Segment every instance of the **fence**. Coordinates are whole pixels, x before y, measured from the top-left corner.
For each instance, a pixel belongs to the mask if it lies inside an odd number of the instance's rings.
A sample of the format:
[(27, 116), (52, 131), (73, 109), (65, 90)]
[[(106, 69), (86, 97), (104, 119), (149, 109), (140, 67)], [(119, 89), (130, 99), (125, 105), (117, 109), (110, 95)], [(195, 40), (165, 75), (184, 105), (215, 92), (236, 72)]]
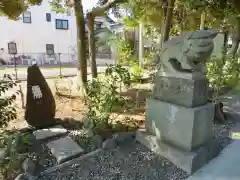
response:
[[(13, 55), (6, 54), (0, 53), (0, 78), (2, 78), (5, 73), (12, 75), (13, 79), (20, 80), (26, 80), (27, 76), (27, 70), (24, 68), (36, 63), (40, 68), (45, 78), (48, 78), (60, 76), (74, 76), (78, 74), (76, 68), (78, 64), (77, 58), (77, 54), (75, 55), (70, 54), (58, 53), (52, 56), (50, 56), (44, 53), (20, 53), (15, 55), (15, 59)], [(98, 67), (100, 73), (104, 68), (105, 64), (113, 64), (116, 62), (111, 57), (112, 55), (108, 53), (96, 53), (96, 63)], [(89, 73), (91, 72), (90, 68), (87, 68)], [(88, 65), (89, 67), (89, 60)]]
[[(48, 55), (45, 53), (19, 53), (15, 55), (15, 60), (13, 55), (6, 54), (6, 53), (2, 54), (0, 54), (0, 66), (5, 66), (3, 65), (10, 66), (21, 66), (28, 66), (36, 63), (39, 66), (68, 66), (73, 67), (77, 66), (78, 63), (77, 58), (77, 54), (57, 53), (53, 55)], [(96, 56), (96, 61), (97, 65), (105, 65), (106, 63), (110, 64), (114, 63), (111, 53), (97, 53)], [(89, 66), (89, 62), (88, 60), (88, 64)]]

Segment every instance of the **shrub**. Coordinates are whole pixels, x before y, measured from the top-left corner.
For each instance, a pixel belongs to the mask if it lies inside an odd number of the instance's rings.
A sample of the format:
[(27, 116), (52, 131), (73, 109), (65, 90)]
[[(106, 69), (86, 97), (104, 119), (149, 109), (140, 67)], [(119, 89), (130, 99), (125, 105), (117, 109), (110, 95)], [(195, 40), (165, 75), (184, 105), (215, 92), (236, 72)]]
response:
[(17, 171), (20, 171), (19, 166), (20, 168), (20, 163), (23, 157), (19, 155), (22, 153), (26, 153), (29, 146), (29, 142), (28, 138), (30, 138), (26, 135), (22, 135), (18, 132), (17, 131), (13, 132), (1, 131), (0, 144), (0, 148), (5, 150), (4, 159), (1, 159), (0, 168), (0, 172), (4, 179), (11, 179), (15, 178)]
[(236, 85), (238, 85), (237, 84), (239, 80), (240, 62), (238, 57), (234, 58), (230, 56), (225, 56), (222, 58), (212, 58), (207, 64), (207, 76), (209, 80), (210, 85), (213, 89), (215, 93), (214, 92), (215, 99), (218, 98), (221, 88), (228, 86), (232, 87)]
[(87, 105), (88, 109), (88, 120), (86, 124), (85, 123), (85, 127), (93, 129), (100, 126), (102, 127), (102, 129), (106, 128), (110, 128), (109, 119), (114, 107), (118, 106), (118, 107), (126, 105), (123, 97), (119, 94), (118, 89), (121, 85), (122, 84), (125, 86), (130, 86), (130, 75), (127, 69), (124, 68), (119, 65), (114, 66), (112, 65), (109, 66), (108, 66), (105, 72), (104, 76), (100, 76), (96, 79), (95, 79), (91, 82), (89, 82), (86, 89), (86, 93), (85, 104)]
[(17, 116), (15, 107), (13, 105), (16, 98), (16, 93), (12, 93), (11, 95), (7, 95), (8, 91), (13, 88), (16, 84), (12, 79), (10, 75), (4, 75), (3, 79), (1, 80), (0, 81), (0, 128), (6, 126), (9, 121), (15, 119)]
[(21, 146), (22, 148), (21, 143), (25, 142), (23, 138), (18, 134), (6, 133), (6, 131), (3, 131), (2, 128), (6, 127), (9, 121), (16, 119), (17, 115), (16, 110), (14, 106), (14, 101), (15, 103), (16, 95), (20, 92), (12, 93), (9, 92), (12, 88), (16, 86), (16, 84), (12, 79), (10, 75), (5, 74), (3, 78), (3, 79), (0, 80), (0, 130), (1, 128), (0, 134), (1, 132), (0, 141), (0, 148), (5, 151), (4, 155), (4, 159), (1, 159), (0, 167), (0, 172), (4, 179), (12, 179), (8, 176), (14, 176), (11, 171), (12, 170), (16, 168), (19, 164), (19, 157), (18, 152), (20, 152)]

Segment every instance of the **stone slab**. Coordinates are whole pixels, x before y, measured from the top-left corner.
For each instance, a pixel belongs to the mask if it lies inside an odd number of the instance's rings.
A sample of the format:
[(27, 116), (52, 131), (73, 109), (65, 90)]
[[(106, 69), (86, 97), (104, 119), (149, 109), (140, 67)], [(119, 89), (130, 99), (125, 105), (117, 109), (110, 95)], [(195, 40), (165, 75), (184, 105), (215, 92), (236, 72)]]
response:
[(68, 161), (61, 164), (56, 165), (47, 169), (46, 170), (41, 172), (40, 174), (43, 175), (47, 173), (50, 173), (63, 168), (66, 167), (70, 167), (68, 166), (74, 165), (81, 164), (81, 162), (87, 158), (88, 158), (97, 154), (98, 154), (104, 150), (101, 148), (99, 149), (95, 149), (97, 150), (88, 153), (81, 156)]
[(173, 77), (169, 77), (157, 76), (154, 80), (153, 94), (153, 98), (157, 98), (157, 99), (175, 104), (191, 108), (191, 107), (195, 107), (206, 104), (208, 99), (208, 83), (207, 79), (192, 80)]
[(48, 147), (53, 155), (57, 160), (58, 164), (65, 162), (80, 155), (84, 153), (84, 150), (69, 137), (65, 137), (57, 140), (52, 141), (48, 143), (47, 144)]
[(146, 123), (146, 127), (149, 133), (150, 133), (165, 141), (178, 147), (188, 151), (194, 148), (196, 148), (206, 143), (211, 139), (212, 135), (212, 128), (214, 116), (214, 106), (211, 104), (206, 104), (206, 105), (193, 108), (186, 108), (182, 106), (174, 105), (170, 103), (164, 102), (156, 99), (148, 98), (147, 100)]
[(192, 174), (209, 162), (212, 159), (218, 155), (220, 151), (220, 143), (213, 141), (212, 141), (205, 146), (191, 151), (185, 151), (169, 144), (160, 140), (160, 139), (155, 136), (147, 134), (146, 132), (142, 132), (138, 131), (136, 134), (136, 140), (147, 147), (151, 150), (159, 154), (160, 156), (165, 158), (172, 162), (175, 165), (183, 170), (189, 174)]
[(240, 178), (239, 163), (240, 165), (240, 158), (239, 154), (240, 150), (240, 142), (239, 140), (235, 140), (235, 141), (224, 149), (222, 151), (219, 155), (219, 156), (214, 159), (208, 164), (199, 170), (187, 179), (188, 180), (239, 180)]
[(33, 132), (33, 133), (37, 140), (42, 140), (54, 137), (60, 136), (67, 133), (67, 130), (60, 125), (56, 125), (58, 126), (49, 127), (51, 128), (40, 129)]

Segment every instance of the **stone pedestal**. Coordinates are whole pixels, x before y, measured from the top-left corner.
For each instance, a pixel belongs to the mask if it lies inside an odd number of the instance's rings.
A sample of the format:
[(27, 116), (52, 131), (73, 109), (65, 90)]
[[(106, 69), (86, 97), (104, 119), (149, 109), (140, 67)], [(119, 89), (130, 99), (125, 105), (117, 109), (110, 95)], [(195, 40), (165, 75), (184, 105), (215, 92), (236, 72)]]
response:
[(187, 108), (169, 103), (157, 100), (158, 99), (147, 99), (147, 105), (148, 107), (146, 117), (147, 121), (146, 123), (146, 127), (149, 133), (156, 135), (156, 137), (163, 140), (168, 143), (173, 144), (184, 150), (188, 151), (198, 147), (207, 142), (211, 139), (212, 135), (212, 127), (213, 123), (212, 119), (214, 118), (214, 107), (212, 104), (208, 104), (201, 106), (193, 108)]
[(219, 144), (213, 141), (212, 130), (214, 115), (214, 105), (207, 103), (208, 96), (206, 91), (208, 84), (207, 80), (205, 78), (193, 79), (183, 79), (163, 76), (165, 77), (158, 77), (155, 81), (153, 93), (153, 97), (147, 99), (146, 126), (146, 132), (138, 132), (136, 137), (138, 141), (167, 159), (190, 174), (194, 172), (205, 164), (219, 153)]
[(167, 143), (162, 140), (161, 140), (154, 135), (150, 135), (148, 132), (138, 131), (136, 134), (136, 140), (161, 156), (167, 159), (180, 168), (189, 174), (191, 174), (198, 170), (198, 169), (202, 167), (219, 154), (220, 150), (220, 142), (219, 142), (215, 140), (210, 141), (203, 146), (199, 148), (191, 150), (192, 151), (186, 151), (171, 144)]

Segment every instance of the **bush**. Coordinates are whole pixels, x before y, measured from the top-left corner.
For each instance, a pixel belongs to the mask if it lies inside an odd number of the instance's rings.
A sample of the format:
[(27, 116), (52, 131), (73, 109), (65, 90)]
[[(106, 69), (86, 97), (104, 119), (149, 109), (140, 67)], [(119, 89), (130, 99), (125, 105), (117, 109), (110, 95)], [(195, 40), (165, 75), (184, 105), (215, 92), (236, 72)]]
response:
[(15, 106), (14, 108), (13, 104), (16, 98), (16, 93), (12, 93), (11, 95), (7, 96), (6, 93), (15, 86), (16, 86), (16, 84), (12, 79), (10, 75), (4, 75), (4, 77), (1, 81), (0, 79), (0, 128), (6, 126), (9, 121), (15, 119), (16, 119), (17, 116)]
[(4, 159), (1, 159), (0, 168), (0, 172), (4, 179), (11, 179), (15, 178), (16, 174), (20, 172), (17, 171), (20, 171), (19, 166), (20, 168), (20, 163), (23, 157), (19, 155), (22, 153), (26, 153), (28, 149), (29, 145), (28, 135), (23, 135), (16, 131), (14, 132), (1, 131), (0, 144), (0, 148), (5, 150)]
[(5, 151), (4, 158), (5, 159), (1, 159), (0, 168), (0, 172), (4, 179), (12, 179), (8, 176), (14, 176), (13, 172), (10, 171), (14, 169), (19, 165), (19, 157), (18, 152), (22, 151), (20, 150), (22, 146), (20, 144), (24, 142), (24, 140), (19, 134), (7, 133), (5, 133), (7, 132), (2, 130), (2, 128), (6, 127), (9, 121), (16, 119), (17, 115), (16, 110), (14, 106), (14, 101), (15, 103), (16, 95), (20, 92), (13, 93), (9, 93), (9, 89), (10, 90), (17, 85), (16, 84), (12, 79), (10, 75), (4, 75), (3, 79), (0, 80), (0, 127), (1, 131), (0, 142), (0, 148)]
[(130, 86), (130, 75), (127, 69), (124, 68), (119, 65), (114, 66), (110, 64), (106, 70), (104, 76), (100, 76), (96, 79), (91, 82), (89, 82), (86, 89), (86, 93), (85, 104), (88, 108), (88, 120), (86, 124), (85, 122), (85, 127), (92, 129), (101, 126), (101, 129), (105, 129), (111, 128), (110, 123), (110, 116), (113, 111), (114, 107), (120, 107), (125, 105), (125, 101), (123, 97), (119, 94), (118, 89), (122, 84), (125, 86)]
[(218, 97), (220, 92), (221, 88), (228, 86), (233, 87), (238, 84), (239, 79), (240, 63), (239, 59), (238, 57), (234, 58), (230, 56), (226, 56), (222, 58), (212, 58), (207, 64), (207, 76), (209, 80), (210, 86), (211, 87), (212, 87), (215, 93), (214, 92), (215, 99)]

